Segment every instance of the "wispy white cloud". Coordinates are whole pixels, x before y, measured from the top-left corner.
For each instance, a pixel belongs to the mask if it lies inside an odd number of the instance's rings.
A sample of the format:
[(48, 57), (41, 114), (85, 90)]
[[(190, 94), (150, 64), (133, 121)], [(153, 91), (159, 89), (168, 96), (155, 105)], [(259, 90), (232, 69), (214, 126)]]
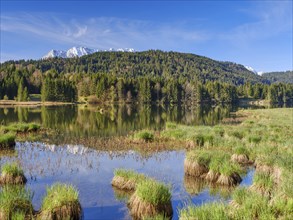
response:
[(241, 24), (226, 32), (219, 35), (220, 39), (229, 41), (238, 45), (246, 46), (250, 43), (256, 40), (264, 40), (268, 38), (276, 36), (285, 32), (291, 32), (292, 36), (292, 2), (288, 1), (275, 1), (271, 2), (262, 2), (258, 6), (252, 9), (242, 9), (240, 12), (250, 16), (253, 20), (253, 21)]
[(1, 32), (4, 31), (19, 34), (28, 34), (35, 36), (42, 37), (44, 40), (75, 45), (85, 45), (91, 47), (103, 49), (111, 47), (133, 47), (138, 49), (155, 48), (176, 48), (180, 42), (187, 42), (192, 44), (204, 41), (208, 39), (208, 36), (205, 31), (188, 29), (172, 24), (153, 23), (148, 21), (124, 19), (111, 17), (104, 17), (90, 18), (86, 20), (65, 19), (63, 15), (42, 14), (37, 15), (33, 15), (25, 13), (14, 15), (1, 15)]

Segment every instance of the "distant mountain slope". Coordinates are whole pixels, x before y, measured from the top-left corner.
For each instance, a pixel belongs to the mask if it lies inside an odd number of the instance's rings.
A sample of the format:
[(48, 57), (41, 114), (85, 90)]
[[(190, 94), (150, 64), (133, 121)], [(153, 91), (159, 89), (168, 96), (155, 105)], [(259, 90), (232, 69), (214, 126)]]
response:
[[(83, 56), (66, 59), (62, 58), (22, 61), (13, 61), (17, 64), (22, 64), (22, 66), (30, 66), (34, 64), (35, 68), (43, 72), (54, 69), (58, 73), (110, 73), (116, 76), (120, 75), (127, 78), (132, 78), (140, 76), (160, 76), (164, 78), (174, 78), (193, 81), (216, 81), (225, 82), (237, 85), (247, 82), (258, 83), (268, 83), (267, 80), (250, 71), (244, 66), (237, 63), (216, 61), (209, 58), (192, 54), (173, 52), (166, 52), (155, 50), (149, 50), (151, 51), (137, 52), (98, 52)], [(2, 68), (14, 62), (11, 61), (9, 62), (3, 63)]]
[(293, 71), (288, 71), (284, 72), (273, 72), (263, 73), (262, 76), (264, 79), (268, 80), (272, 83), (276, 83), (280, 82), (287, 83), (293, 83)]

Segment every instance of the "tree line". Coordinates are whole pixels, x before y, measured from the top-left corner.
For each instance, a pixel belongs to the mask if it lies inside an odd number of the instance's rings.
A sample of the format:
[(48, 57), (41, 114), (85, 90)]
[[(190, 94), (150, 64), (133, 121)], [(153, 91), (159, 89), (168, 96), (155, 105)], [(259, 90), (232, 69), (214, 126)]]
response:
[(0, 99), (15, 99), (19, 101), (29, 100), (29, 94), (41, 94), (42, 100), (47, 101), (77, 102), (78, 97), (84, 97), (91, 102), (139, 102), (148, 103), (152, 102), (167, 103), (183, 103), (190, 104), (207, 102), (222, 103), (234, 103), (240, 98), (246, 98), (267, 99), (273, 103), (278, 102), (287, 102), (292, 101), (292, 84), (279, 83), (273, 84), (250, 72), (241, 65), (232, 63), (215, 61), (208, 58), (190, 54), (184, 54), (172, 52), (152, 51), (138, 53), (106, 52), (101, 52), (78, 58), (66, 59), (58, 58), (34, 61), (9, 61), (1, 64), (0, 79)]

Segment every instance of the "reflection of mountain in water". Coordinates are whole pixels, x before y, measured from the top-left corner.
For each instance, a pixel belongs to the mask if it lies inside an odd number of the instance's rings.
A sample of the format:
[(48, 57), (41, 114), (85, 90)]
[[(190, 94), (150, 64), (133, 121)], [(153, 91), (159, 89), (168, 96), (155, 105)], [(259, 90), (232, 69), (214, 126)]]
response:
[(83, 155), (89, 151), (89, 148), (85, 147), (82, 145), (70, 145), (70, 144), (62, 146), (58, 146), (54, 144), (45, 144), (45, 147), (49, 149), (50, 151), (55, 152), (56, 152), (58, 148), (61, 148), (66, 149), (67, 152), (72, 154), (76, 154)]

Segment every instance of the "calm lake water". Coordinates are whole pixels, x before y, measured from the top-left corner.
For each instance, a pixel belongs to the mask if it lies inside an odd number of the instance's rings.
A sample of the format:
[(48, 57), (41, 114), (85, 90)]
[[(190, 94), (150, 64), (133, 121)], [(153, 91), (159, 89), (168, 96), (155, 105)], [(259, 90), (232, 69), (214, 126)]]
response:
[[(124, 195), (112, 188), (111, 182), (115, 168), (130, 168), (170, 185), (172, 192), (172, 202), (174, 214), (173, 219), (178, 219), (178, 210), (187, 204), (191, 203), (199, 205), (207, 202), (221, 200), (225, 202), (229, 201), (229, 190), (211, 187), (192, 179), (184, 177), (183, 165), (186, 151), (166, 151), (145, 156), (133, 151), (122, 152), (112, 151), (99, 151), (78, 143), (72, 144), (65, 143), (55, 146), (56, 140), (50, 140), (46, 142), (17, 142), (14, 152), (9, 152), (9, 154), (1, 153), (0, 165), (10, 161), (16, 161), (21, 164), (28, 179), (26, 186), (33, 192), (33, 204), (35, 209), (39, 209), (47, 186), (57, 182), (70, 183), (78, 188), (85, 219), (130, 219)], [(131, 131), (145, 128), (158, 129), (164, 128), (166, 122), (170, 121), (193, 125), (215, 125), (222, 119), (229, 116), (231, 111), (236, 111), (238, 107), (227, 106), (223, 107), (201, 107), (190, 109), (176, 106), (170, 107), (147, 106), (143, 107), (126, 105), (102, 110), (98, 107), (88, 106), (71, 106), (28, 108), (0, 108), (0, 122), (4, 124), (20, 121), (29, 122), (38, 122), (44, 127), (56, 129), (60, 135), (65, 135), (70, 138), (109, 137), (116, 135), (125, 135)], [(251, 185), (254, 170), (248, 170), (242, 181), (241, 185)]]

